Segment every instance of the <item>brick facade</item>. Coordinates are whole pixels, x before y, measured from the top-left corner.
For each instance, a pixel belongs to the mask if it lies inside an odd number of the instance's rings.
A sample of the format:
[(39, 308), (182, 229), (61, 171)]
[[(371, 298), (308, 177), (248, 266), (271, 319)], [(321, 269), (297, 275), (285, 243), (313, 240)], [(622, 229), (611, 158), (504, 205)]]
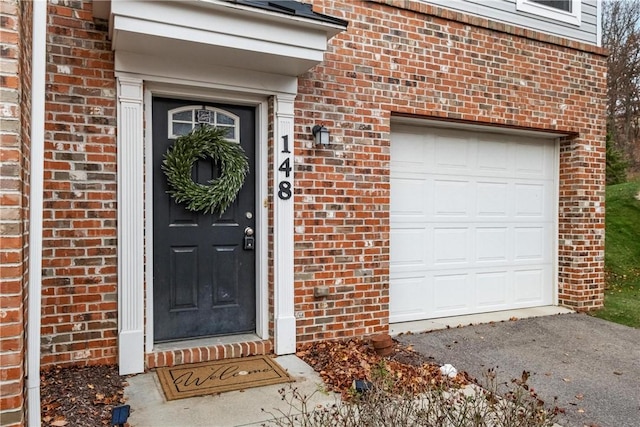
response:
[[(562, 131), (576, 136), (561, 143), (559, 209), (559, 303), (581, 311), (599, 307), (603, 304), (604, 270), (605, 60), (594, 48), (551, 37), (453, 13), (415, 1), (345, 2), (313, 2), (319, 12), (349, 20), (349, 30), (334, 37), (323, 63), (301, 77), (296, 115), (298, 139), (302, 141), (297, 154), (296, 245), (296, 311), (302, 311), (305, 317), (298, 321), (298, 341), (367, 334), (387, 328), (389, 296), (389, 143), (391, 115), (397, 114), (500, 126)], [(323, 121), (333, 132), (331, 150), (319, 150), (308, 143), (310, 126)], [(331, 298), (316, 301), (312, 289), (318, 285), (330, 286)]]
[(45, 170), (43, 239), (42, 366), (53, 364), (116, 363), (117, 309), (116, 214), (116, 127), (115, 82), (111, 46), (107, 38), (106, 25), (93, 19), (92, 2), (49, 2), (48, 13), (45, 148)]
[[(332, 39), (323, 63), (300, 77), (296, 104), (295, 145), (295, 305), (298, 342), (369, 334), (388, 329), (389, 303), (389, 179), (391, 116), (401, 115), (507, 127), (557, 131), (573, 135), (561, 142), (559, 207), (559, 302), (581, 311), (602, 306), (603, 296), (605, 130), (604, 126), (605, 60), (598, 48), (447, 11), (415, 1), (373, 2), (321, 0), (312, 2), (318, 12), (348, 20), (350, 28)], [(49, 2), (47, 50), (42, 336), (42, 365), (55, 365), (117, 362), (116, 104), (114, 58), (104, 23), (93, 19), (91, 1)], [(24, 244), (20, 213), (23, 206), (20, 169), (25, 155), (16, 131), (14, 146), (3, 144), (3, 215), (2, 234), (3, 296), (14, 310), (1, 321), (17, 327), (9, 342), (19, 356), (22, 348)], [(246, 344), (161, 352), (147, 357), (147, 367), (272, 351), (271, 341)], [(332, 145), (327, 149), (316, 148), (310, 140), (310, 127), (321, 121), (332, 131)], [(273, 248), (271, 239), (269, 250), (269, 306), (273, 313)], [(329, 286), (330, 298), (314, 299), (315, 286)], [(18, 2), (5, 0), (2, 5), (4, 12)], [(9, 32), (12, 20), (3, 19), (3, 31)], [(16, 78), (4, 73), (1, 78), (18, 83)], [(17, 371), (18, 394), (23, 374)], [(15, 123), (20, 127), (17, 105)], [(269, 129), (270, 146), (274, 129)]]
[(0, 426), (18, 426), (24, 424), (26, 405), (25, 399), (26, 339), (25, 330), (27, 302), (28, 266), (28, 219), (29, 169), (30, 72), (31, 26), (31, 3), (14, 0), (1, 0), (0, 5), (0, 38), (2, 42), (0, 62), (0, 101), (2, 112), (0, 119), (0, 266), (0, 362)]

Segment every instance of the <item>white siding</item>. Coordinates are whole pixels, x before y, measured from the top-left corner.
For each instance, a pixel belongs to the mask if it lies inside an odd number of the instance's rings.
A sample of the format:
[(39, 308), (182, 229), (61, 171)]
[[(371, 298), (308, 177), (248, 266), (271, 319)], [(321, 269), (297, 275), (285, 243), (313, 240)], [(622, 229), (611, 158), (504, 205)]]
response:
[(493, 20), (523, 27), (550, 34), (596, 45), (600, 44), (598, 37), (598, 13), (597, 0), (583, 0), (581, 4), (581, 24), (578, 26), (526, 12), (517, 10), (516, 0), (421, 0), (427, 3)]

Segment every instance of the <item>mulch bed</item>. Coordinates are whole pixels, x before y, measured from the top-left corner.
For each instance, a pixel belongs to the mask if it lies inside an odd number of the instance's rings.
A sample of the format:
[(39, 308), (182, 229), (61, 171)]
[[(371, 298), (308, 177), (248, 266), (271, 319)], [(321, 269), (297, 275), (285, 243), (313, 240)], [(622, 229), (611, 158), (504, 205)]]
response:
[(389, 377), (393, 379), (398, 392), (419, 393), (427, 388), (439, 386), (446, 382), (447, 385), (460, 386), (472, 383), (473, 379), (466, 372), (459, 372), (455, 378), (445, 378), (440, 371), (440, 366), (431, 362), (429, 358), (413, 350), (411, 346), (404, 346), (394, 340), (393, 351), (389, 356), (379, 356), (367, 341), (362, 339), (352, 338), (352, 339), (307, 343), (302, 346), (296, 354), (321, 375), (329, 390), (347, 395), (355, 380), (366, 380), (371, 381), (382, 367), (388, 372)]
[(82, 367), (56, 368), (41, 373), (41, 414), (43, 426), (64, 427), (64, 426), (85, 427), (110, 426), (112, 409), (124, 403), (124, 389), (126, 385), (125, 377), (119, 375), (117, 366), (86, 366)]

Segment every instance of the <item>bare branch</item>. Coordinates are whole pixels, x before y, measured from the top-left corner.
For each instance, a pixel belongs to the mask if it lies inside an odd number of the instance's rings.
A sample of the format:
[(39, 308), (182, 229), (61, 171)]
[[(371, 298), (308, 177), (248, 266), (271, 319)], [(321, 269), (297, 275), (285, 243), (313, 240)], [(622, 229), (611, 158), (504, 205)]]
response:
[(604, 0), (603, 5), (603, 44), (609, 51), (609, 56), (607, 60), (607, 79), (608, 91), (607, 126), (616, 147), (625, 153), (636, 167), (640, 168), (640, 159), (633, 159), (640, 136), (640, 0)]

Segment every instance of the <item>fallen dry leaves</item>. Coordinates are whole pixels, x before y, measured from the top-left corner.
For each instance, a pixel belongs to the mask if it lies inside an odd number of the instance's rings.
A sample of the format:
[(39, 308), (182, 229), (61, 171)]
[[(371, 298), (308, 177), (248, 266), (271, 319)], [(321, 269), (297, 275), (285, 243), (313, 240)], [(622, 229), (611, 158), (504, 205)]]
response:
[[(428, 358), (414, 351), (411, 346), (403, 346), (394, 340), (394, 351), (390, 356), (382, 357), (375, 352), (368, 342), (362, 339), (354, 338), (350, 339), (308, 343), (301, 346), (296, 354), (319, 373), (330, 390), (345, 395), (351, 387), (354, 380), (372, 380), (376, 373), (383, 366), (399, 391), (418, 393), (429, 387), (438, 386), (446, 380), (441, 374), (439, 365), (429, 362)], [(473, 382), (466, 372), (461, 372), (451, 379), (446, 379), (449, 384), (458, 385), (464, 385)]]
[(42, 425), (52, 427), (77, 426), (110, 426), (112, 408), (124, 403), (124, 377), (119, 376), (116, 366), (87, 366), (86, 367), (54, 368), (41, 374), (41, 407)]

